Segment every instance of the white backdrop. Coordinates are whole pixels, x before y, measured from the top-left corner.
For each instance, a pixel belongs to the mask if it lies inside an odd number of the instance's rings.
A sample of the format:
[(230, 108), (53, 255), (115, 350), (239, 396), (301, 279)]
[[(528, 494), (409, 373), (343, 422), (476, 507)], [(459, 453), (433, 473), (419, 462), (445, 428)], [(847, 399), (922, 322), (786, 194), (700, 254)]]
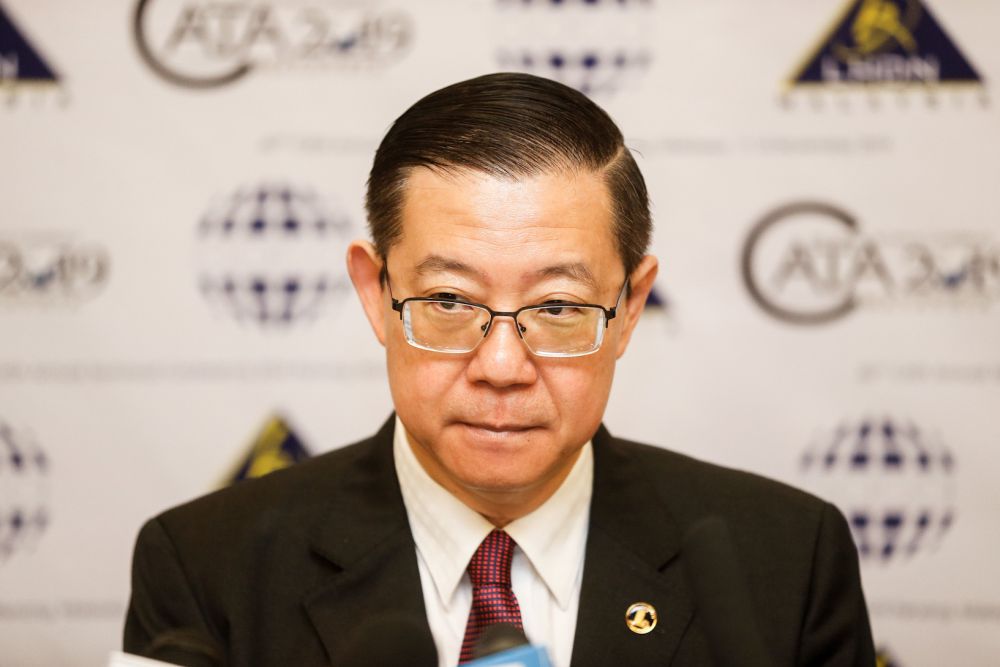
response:
[[(993, 490), (1000, 461), (1000, 199), (1000, 120), (990, 83), (1000, 75), (1000, 3), (975, 0), (595, 0), (533, 1), (275, 0), (0, 0), (0, 666), (99, 665), (120, 641), (133, 539), (144, 518), (221, 484), (272, 415), (281, 415), (314, 454), (373, 433), (391, 409), (381, 354), (345, 281), (342, 256), (348, 239), (364, 234), (363, 186), (374, 148), (392, 120), (421, 95), (462, 78), (513, 67), (560, 78), (587, 91), (617, 119), (639, 159), (654, 198), (661, 306), (647, 314), (620, 368), (606, 420), (612, 432), (766, 474), (815, 491), (838, 503), (854, 524), (877, 643), (892, 666), (993, 665), (1000, 650), (1000, 500)], [(883, 81), (789, 83), (815, 54), (829, 76)], [(292, 228), (253, 231), (257, 214)]]

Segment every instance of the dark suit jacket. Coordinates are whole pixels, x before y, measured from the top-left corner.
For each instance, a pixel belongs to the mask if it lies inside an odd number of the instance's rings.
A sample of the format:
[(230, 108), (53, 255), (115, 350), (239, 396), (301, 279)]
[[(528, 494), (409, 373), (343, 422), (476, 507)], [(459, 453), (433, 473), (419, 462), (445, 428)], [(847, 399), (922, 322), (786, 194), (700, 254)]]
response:
[[(420, 641), (430, 642), (415, 551), (394, 468), (391, 419), (372, 438), (272, 474), (208, 495), (150, 520), (141, 530), (134, 553), (132, 597), (125, 626), (124, 648), (139, 653), (157, 634), (184, 627), (211, 637), (224, 647), (231, 665), (333, 665), (364, 621), (398, 611), (419, 621)], [(776, 665), (872, 667), (875, 661), (855, 549), (843, 517), (830, 505), (796, 489), (753, 475), (718, 467), (661, 449), (615, 439), (603, 427), (594, 435), (594, 489), (572, 663), (574, 667), (621, 665), (712, 665), (708, 643), (683, 573), (680, 543), (687, 528), (703, 517), (716, 514), (727, 521), (755, 611), (755, 621)], [(647, 635), (633, 634), (625, 624), (625, 610), (636, 600), (652, 604), (660, 613), (657, 627)]]

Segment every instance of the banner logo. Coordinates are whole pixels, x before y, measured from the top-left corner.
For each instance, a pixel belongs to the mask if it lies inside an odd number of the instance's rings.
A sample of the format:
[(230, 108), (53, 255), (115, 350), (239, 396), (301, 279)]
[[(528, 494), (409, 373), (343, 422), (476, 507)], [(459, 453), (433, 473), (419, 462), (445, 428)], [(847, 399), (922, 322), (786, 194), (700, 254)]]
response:
[(49, 514), (46, 492), (50, 465), (47, 457), (30, 432), (15, 428), (0, 419), (0, 565), (16, 552), (31, 550), (49, 525)]
[(397, 61), (408, 51), (413, 39), (413, 22), (409, 15), (397, 10), (380, 8), (378, 3), (353, 0), (320, 0), (253, 2), (246, 0), (138, 0), (133, 19), (134, 37), (140, 56), (154, 72), (170, 83), (189, 88), (211, 88), (227, 85), (243, 78), (253, 71), (268, 68), (326, 69), (330, 67), (367, 68), (386, 66)]
[(7, 91), (13, 92), (18, 88), (28, 85), (55, 86), (59, 84), (60, 78), (54, 69), (18, 27), (0, 3), (0, 92)]
[(499, 68), (506, 71), (522, 71), (553, 79), (591, 95), (611, 94), (639, 79), (651, 65), (654, 39), (650, 33), (651, 19), (654, 9), (652, 0), (496, 0), (498, 19), (495, 24), (498, 41), (496, 60)]
[(875, 667), (902, 667), (902, 665), (891, 651), (886, 646), (879, 646), (876, 650), (876, 660)]
[(926, 3), (920, 0), (849, 0), (844, 13), (793, 73), (788, 83), (792, 87), (807, 85), (856, 84), (930, 85), (945, 84), (982, 84), (982, 77), (930, 11)]
[(279, 416), (270, 418), (252, 444), (247, 454), (238, 465), (233, 473), (227, 476), (224, 485), (229, 485), (245, 480), (261, 477), (271, 472), (291, 466), (310, 457), (310, 453), (286, 420)]
[(865, 234), (856, 218), (845, 210), (827, 203), (806, 201), (787, 204), (768, 213), (750, 230), (741, 253), (742, 279), (752, 299), (768, 314), (788, 324), (813, 325), (839, 320), (861, 307), (907, 303), (987, 308), (1000, 300), (1000, 240), (980, 232), (919, 233), (906, 231), (876, 236)]
[(110, 265), (109, 253), (103, 246), (93, 243), (79, 242), (66, 235), (51, 234), (20, 237), (0, 236), (0, 305), (17, 303), (48, 304), (78, 303), (92, 299), (102, 291), (108, 280)]
[(956, 515), (954, 485), (955, 461), (951, 452), (940, 439), (911, 420), (885, 416), (878, 418), (868, 417), (843, 421), (830, 432), (819, 434), (801, 457), (801, 469), (805, 485), (823, 497), (831, 500), (845, 513), (863, 561), (889, 563), (935, 549), (955, 522)]
[(242, 187), (212, 203), (199, 222), (197, 229), (199, 258), (198, 287), (205, 299), (240, 322), (249, 322), (265, 328), (285, 327), (293, 323), (319, 316), (331, 302), (337, 301), (348, 292), (349, 280), (342, 262), (353, 229), (348, 219), (331, 203), (309, 188), (267, 182)]

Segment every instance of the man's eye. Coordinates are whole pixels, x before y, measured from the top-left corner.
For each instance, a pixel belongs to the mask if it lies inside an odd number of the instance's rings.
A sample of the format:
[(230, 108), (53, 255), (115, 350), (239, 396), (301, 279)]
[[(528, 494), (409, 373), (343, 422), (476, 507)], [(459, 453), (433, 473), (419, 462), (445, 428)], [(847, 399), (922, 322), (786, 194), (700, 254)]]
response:
[(458, 306), (458, 302), (459, 300), (457, 295), (453, 293), (442, 293), (434, 293), (431, 298), (447, 301), (455, 301), (455, 304), (447, 303), (437, 303), (436, 305), (440, 310), (447, 311), (454, 311)]
[(574, 315), (578, 313), (579, 309), (572, 304), (558, 301), (553, 301), (541, 304), (553, 303), (552, 307), (546, 308), (542, 311), (546, 316), (553, 317), (565, 317)]

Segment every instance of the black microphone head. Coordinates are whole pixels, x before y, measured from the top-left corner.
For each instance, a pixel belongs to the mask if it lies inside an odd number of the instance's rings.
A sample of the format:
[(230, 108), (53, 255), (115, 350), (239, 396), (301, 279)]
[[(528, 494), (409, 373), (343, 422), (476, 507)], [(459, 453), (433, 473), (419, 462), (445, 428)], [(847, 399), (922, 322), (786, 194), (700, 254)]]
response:
[(185, 628), (181, 628), (168, 631), (157, 635), (141, 654), (142, 656), (163, 662), (184, 667), (224, 667), (226, 663), (224, 653), (220, 645), (212, 638), (203, 632)]
[(344, 648), (332, 663), (338, 667), (436, 667), (438, 663), (436, 648), (426, 623), (405, 614), (391, 612), (366, 620), (345, 644)]
[(512, 624), (506, 623), (500, 623), (491, 625), (484, 629), (473, 650), (473, 657), (477, 659), (493, 655), (497, 653), (528, 644), (528, 640), (523, 630)]

